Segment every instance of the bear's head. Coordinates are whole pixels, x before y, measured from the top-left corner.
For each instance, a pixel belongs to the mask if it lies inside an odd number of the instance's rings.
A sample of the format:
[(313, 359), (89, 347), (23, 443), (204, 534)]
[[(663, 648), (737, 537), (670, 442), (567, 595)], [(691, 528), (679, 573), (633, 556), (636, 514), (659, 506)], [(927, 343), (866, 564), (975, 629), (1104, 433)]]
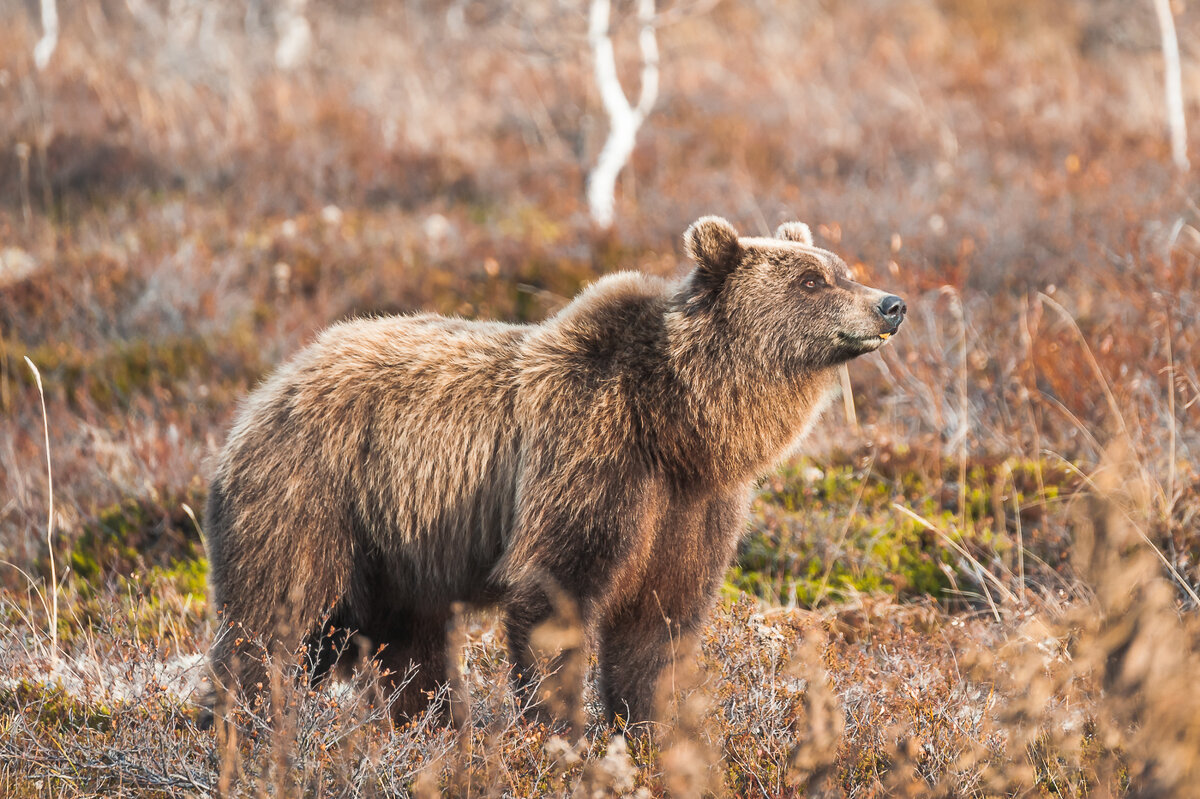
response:
[(774, 238), (741, 237), (727, 220), (711, 216), (698, 219), (684, 234), (685, 247), (696, 265), (678, 298), (678, 309), (685, 317), (707, 317), (706, 328), (725, 332), (733, 356), (756, 359), (770, 370), (790, 374), (836, 365), (877, 349), (898, 330), (906, 312), (906, 304), (897, 296), (857, 283), (842, 258), (815, 246), (808, 226), (797, 222), (781, 225)]

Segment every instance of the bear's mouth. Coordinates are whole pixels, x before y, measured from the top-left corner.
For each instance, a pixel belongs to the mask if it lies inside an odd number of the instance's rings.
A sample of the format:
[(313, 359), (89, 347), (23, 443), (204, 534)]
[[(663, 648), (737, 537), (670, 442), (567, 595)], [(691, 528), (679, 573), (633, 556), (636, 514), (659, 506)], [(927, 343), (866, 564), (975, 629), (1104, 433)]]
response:
[(867, 351), (875, 349), (881, 346), (895, 334), (896, 330), (892, 330), (868, 335), (863, 335), (839, 332), (838, 337), (841, 342), (856, 348), (860, 348)]

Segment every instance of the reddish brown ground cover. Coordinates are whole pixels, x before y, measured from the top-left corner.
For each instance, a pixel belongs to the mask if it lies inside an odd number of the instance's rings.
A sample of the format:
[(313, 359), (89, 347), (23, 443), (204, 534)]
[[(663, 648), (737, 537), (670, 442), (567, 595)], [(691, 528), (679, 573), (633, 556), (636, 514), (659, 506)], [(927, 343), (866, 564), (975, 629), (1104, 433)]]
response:
[[(619, 184), (615, 230), (595, 232), (583, 201), (584, 180), (607, 130), (591, 75), (583, 9), (547, 3), (357, 4), (309, 9), (313, 49), (295, 70), (275, 66), (275, 6), (87, 2), (64, 7), (61, 42), (45, 72), (32, 65), (37, 18), (10, 2), (0, 34), (0, 553), (0, 776), (0, 793), (17, 796), (202, 794), (217, 789), (309, 794), (692, 795), (705, 790), (748, 796), (1187, 796), (1200, 768), (1195, 688), (1200, 541), (1200, 194), (1195, 176), (1174, 170), (1166, 137), (1158, 31), (1152, 7), (1114, 2), (668, 3), (661, 10), (662, 91)], [(858, 427), (835, 404), (805, 457), (765, 480), (720, 611), (664, 699), (662, 736), (617, 742), (611, 730), (591, 727), (582, 745), (521, 719), (505, 686), (503, 649), (488, 617), (462, 620), (467, 669), (452, 690), (468, 698), (472, 722), (459, 734), (424, 723), (392, 731), (368, 690), (304, 692), (280, 678), (273, 712), (248, 707), (238, 738), (222, 742), (193, 726), (188, 694), (208, 639), (202, 546), (188, 509), (202, 508), (206, 467), (238, 400), (263, 373), (329, 323), (353, 315), (420, 310), (510, 320), (539, 320), (596, 276), (623, 267), (671, 276), (685, 268), (678, 236), (693, 218), (718, 212), (752, 233), (798, 218), (865, 276), (907, 299), (911, 318), (892, 345), (850, 367)], [(1176, 4), (1188, 118), (1200, 107), (1197, 9)], [(626, 84), (636, 83), (635, 31), (618, 3), (618, 56)], [(48, 491), (39, 393), (23, 356), (37, 364), (45, 390), (54, 486)], [(50, 647), (51, 594), (58, 597), (57, 649)], [(50, 548), (60, 586), (49, 592)]]

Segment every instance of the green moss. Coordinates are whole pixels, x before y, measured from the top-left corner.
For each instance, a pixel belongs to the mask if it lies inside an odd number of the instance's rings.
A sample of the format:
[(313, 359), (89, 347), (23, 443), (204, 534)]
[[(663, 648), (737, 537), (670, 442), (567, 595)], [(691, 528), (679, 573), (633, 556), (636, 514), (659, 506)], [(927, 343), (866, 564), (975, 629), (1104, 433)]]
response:
[(156, 568), (151, 571), (150, 580), (163, 580), (169, 582), (177, 593), (183, 596), (203, 601), (207, 594), (207, 581), (209, 570), (207, 558), (198, 558), (193, 560), (179, 561), (170, 568)]
[(180, 562), (193, 561), (203, 556), (203, 547), (195, 524), (183, 509), (184, 503), (195, 509), (203, 508), (203, 489), (197, 481), (182, 492), (127, 499), (102, 509), (85, 524), (69, 554), (69, 562), (75, 577), (91, 583), (105, 576), (117, 574), (128, 576), (138, 569), (171, 567)]
[(162, 644), (168, 641), (194, 641), (195, 635), (203, 628), (207, 606), (208, 561), (204, 558), (178, 561), (166, 567), (157, 566), (131, 575), (118, 575), (110, 580), (107, 590), (79, 590), (69, 608), (69, 612), (60, 616), (59, 641), (69, 645), (80, 633), (90, 630), (120, 630), (120, 634), (135, 640)]
[(12, 685), (0, 688), (0, 714), (22, 713), (28, 721), (44, 728), (74, 731), (85, 728), (106, 732), (112, 728), (112, 710), (103, 704), (86, 704), (58, 685), (48, 686), (23, 679)]
[(944, 538), (896, 507), (908, 508), (985, 562), (1009, 556), (1014, 547), (1009, 530), (1015, 526), (1014, 508), (1021, 508), (1022, 531), (1031, 532), (1037, 529), (1046, 499), (1079, 488), (1067, 470), (1056, 464), (1010, 459), (980, 459), (967, 463), (965, 487), (959, 485), (959, 462), (906, 448), (878, 454), (867, 472), (849, 456), (836, 456), (819, 467), (805, 460), (786, 466), (764, 482), (754, 512), (752, 532), (740, 546), (738, 559), (727, 578), (727, 590), (742, 590), (772, 601), (793, 601), (805, 606), (840, 600), (857, 593), (885, 592), (903, 596), (945, 597), (957, 580), (961, 558)]
[[(261, 375), (265, 367), (258, 338), (248, 321), (233, 328), (220, 337), (190, 334), (120, 341), (101, 349), (82, 349), (63, 341), (30, 347), (18, 341), (6, 341), (5, 347), (8, 352), (27, 352), (41, 372), (47, 393), (60, 393), (74, 408), (89, 402), (103, 409), (127, 409), (139, 398), (170, 399), (196, 385), (204, 385), (206, 392), (187, 399), (213, 404), (226, 402)], [(26, 369), (11, 371), (17, 379), (31, 383), (33, 379)]]
[(202, 488), (198, 482), (183, 491), (127, 499), (99, 510), (85, 525), (66, 557), (71, 570), (59, 616), (59, 640), (69, 642), (88, 629), (118, 626), (145, 640), (192, 635), (201, 623), (206, 605), (208, 565), (196, 526), (182, 507), (185, 503), (194, 508), (203, 508)]

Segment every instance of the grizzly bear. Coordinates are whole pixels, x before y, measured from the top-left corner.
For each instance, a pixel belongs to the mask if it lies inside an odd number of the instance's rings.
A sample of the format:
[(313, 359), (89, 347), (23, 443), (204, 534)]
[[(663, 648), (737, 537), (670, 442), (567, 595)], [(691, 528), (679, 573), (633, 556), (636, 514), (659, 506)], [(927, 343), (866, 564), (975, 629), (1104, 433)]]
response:
[(821, 413), (841, 364), (878, 348), (897, 330), (907, 311), (901, 298), (858, 284), (841, 258), (815, 246), (805, 224), (785, 223), (772, 238), (741, 237), (723, 218), (702, 217), (683, 237), (694, 268), (675, 283), (627, 272), (601, 278), (541, 325), (517, 325), (420, 315), (361, 319), (334, 325), (267, 379), (242, 406), (212, 478), (206, 520), (212, 599), (223, 630), (211, 649), (212, 677), (224, 689), (256, 690), (265, 682), (261, 657), (248, 650), (253, 640), (287, 652), (312, 642), (314, 680), (335, 665), (322, 631), (339, 628), (367, 641), (391, 679), (417, 669), (392, 706), (398, 720), (419, 712), (447, 673), (446, 632), (454, 604), (502, 607), (514, 673), (523, 687), (536, 679), (530, 632), (552, 614), (555, 594), (572, 599), (597, 653), (600, 696), (610, 718), (648, 719), (658, 676), (671, 660), (671, 641), (696, 630), (704, 620), (745, 527), (754, 481), (790, 451)]

